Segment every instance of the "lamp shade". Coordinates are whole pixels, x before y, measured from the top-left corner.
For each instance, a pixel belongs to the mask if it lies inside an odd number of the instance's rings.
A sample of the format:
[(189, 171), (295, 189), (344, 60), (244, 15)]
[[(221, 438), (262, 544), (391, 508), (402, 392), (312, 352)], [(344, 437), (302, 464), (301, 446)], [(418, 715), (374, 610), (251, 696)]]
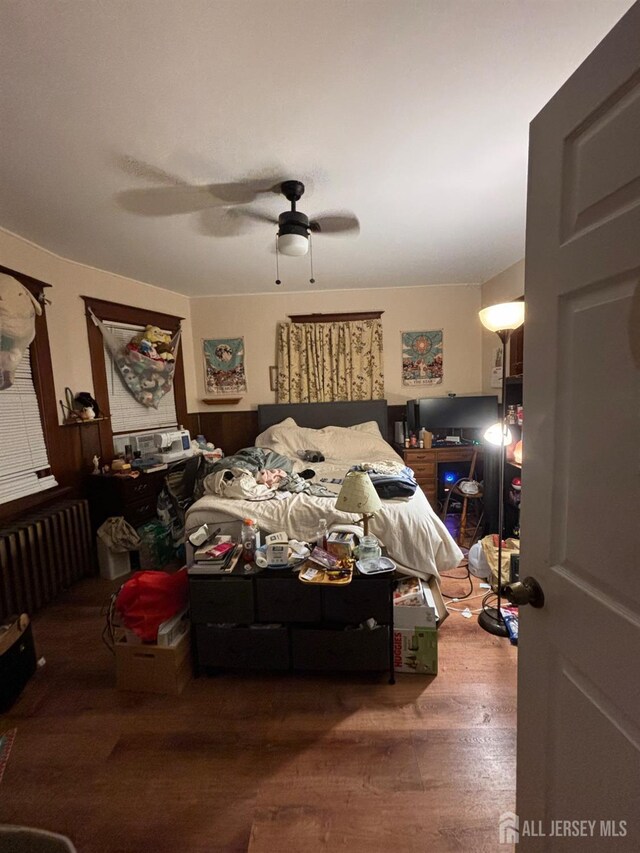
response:
[(484, 327), (490, 331), (495, 332), (515, 329), (522, 325), (524, 321), (524, 314), (525, 306), (523, 301), (517, 301), (497, 304), (483, 309), (479, 312), (480, 319)]
[(380, 499), (367, 472), (349, 471), (346, 475), (336, 502), (336, 509), (350, 513), (371, 514), (380, 510), (382, 506)]
[(308, 250), (308, 238), (300, 234), (292, 233), (278, 235), (278, 248), (279, 252), (285, 255), (297, 257), (304, 256)]
[(513, 440), (512, 433), (507, 426), (498, 422), (495, 423), (486, 430), (484, 434), (484, 439), (492, 445), (501, 446), (507, 446), (511, 444)]

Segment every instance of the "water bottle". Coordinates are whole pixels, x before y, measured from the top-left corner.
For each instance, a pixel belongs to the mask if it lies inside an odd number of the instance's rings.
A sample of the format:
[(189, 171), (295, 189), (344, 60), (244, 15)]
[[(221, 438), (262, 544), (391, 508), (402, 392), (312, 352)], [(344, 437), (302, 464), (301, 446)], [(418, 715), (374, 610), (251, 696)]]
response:
[(254, 561), (256, 546), (256, 533), (253, 520), (248, 518), (243, 520), (243, 525), (241, 531), (242, 557), (246, 563)]
[(328, 531), (326, 519), (322, 518), (319, 521), (318, 531), (316, 537), (316, 544), (319, 548), (326, 549), (327, 539), (328, 535)]

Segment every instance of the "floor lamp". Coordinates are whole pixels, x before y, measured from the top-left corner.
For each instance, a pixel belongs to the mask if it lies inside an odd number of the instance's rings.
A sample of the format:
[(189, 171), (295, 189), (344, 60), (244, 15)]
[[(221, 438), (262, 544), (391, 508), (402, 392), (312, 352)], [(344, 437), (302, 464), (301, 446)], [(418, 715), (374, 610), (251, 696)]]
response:
[(496, 304), (480, 311), (479, 316), (484, 328), (495, 333), (500, 337), (502, 348), (502, 369), (501, 420), (486, 431), (484, 437), (490, 444), (498, 445), (500, 449), (498, 495), (498, 567), (497, 606), (494, 608), (486, 606), (484, 599), (482, 610), (478, 618), (479, 625), (487, 632), (497, 636), (509, 636), (501, 611), (502, 601), (502, 542), (504, 523), (504, 481), (505, 449), (512, 441), (511, 433), (505, 422), (506, 403), (506, 345), (512, 334), (524, 321), (524, 301)]

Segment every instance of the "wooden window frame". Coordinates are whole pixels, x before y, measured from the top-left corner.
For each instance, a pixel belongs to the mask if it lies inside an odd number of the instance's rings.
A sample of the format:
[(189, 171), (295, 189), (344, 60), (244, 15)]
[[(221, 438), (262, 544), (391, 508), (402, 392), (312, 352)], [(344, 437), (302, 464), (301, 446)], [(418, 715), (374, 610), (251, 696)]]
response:
[[(42, 307), (42, 314), (35, 316), (35, 336), (30, 346), (31, 369), (38, 403), (45, 444), (51, 470), (55, 477), (63, 465), (65, 451), (58, 438), (58, 426), (57, 407), (46, 315), (45, 289), (52, 286), (32, 277), (1, 265), (0, 271), (15, 278), (38, 300)], [(50, 489), (0, 504), (0, 523), (50, 502), (69, 492), (68, 488), (58, 486)]]
[[(92, 319), (89, 308), (99, 320), (143, 326), (154, 325), (169, 331), (174, 335), (178, 330), (184, 318), (155, 311), (107, 301), (87, 296), (81, 296), (84, 301), (94, 390), (94, 395), (106, 419), (99, 422), (98, 426), (102, 448), (111, 448), (111, 458), (113, 457), (113, 432), (110, 419), (107, 368), (105, 359), (103, 335)], [(176, 356), (173, 386), (178, 425), (188, 424), (183, 354), (183, 343), (182, 338)], [(110, 458), (102, 461), (111, 462)]]

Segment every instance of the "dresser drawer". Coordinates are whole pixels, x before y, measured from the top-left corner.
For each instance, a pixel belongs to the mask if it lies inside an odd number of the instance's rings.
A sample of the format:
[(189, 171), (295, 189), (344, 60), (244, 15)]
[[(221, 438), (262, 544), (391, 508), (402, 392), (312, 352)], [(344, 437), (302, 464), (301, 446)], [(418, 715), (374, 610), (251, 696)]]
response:
[(413, 464), (410, 466), (414, 472), (416, 479), (424, 478), (425, 479), (430, 478), (435, 479), (437, 470), (437, 466), (435, 462), (421, 462)]
[(288, 669), (290, 665), (288, 632), (286, 628), (234, 627), (221, 627), (210, 625), (196, 625), (195, 631), (196, 636), (198, 663), (202, 666), (272, 670)]
[(257, 621), (262, 622), (319, 622), (322, 617), (321, 591), (319, 587), (301, 583), (297, 578), (256, 578), (257, 609)]
[(152, 519), (157, 518), (157, 499), (154, 493), (147, 498), (135, 503), (126, 504), (122, 508), (122, 514), (127, 522), (135, 528)]
[(389, 630), (387, 626), (380, 626), (372, 631), (364, 629), (349, 631), (342, 631), (300, 628), (292, 630), (292, 659), (294, 669), (348, 671), (381, 671), (389, 668)]
[(437, 503), (437, 489), (435, 485), (427, 485), (419, 484), (421, 488), (428, 500), (432, 507), (435, 507)]
[(204, 579), (189, 579), (191, 619), (193, 623), (216, 623), (249, 624), (253, 622), (255, 617), (254, 609), (253, 586), (250, 579), (232, 578), (223, 578), (214, 580)]
[(413, 468), (415, 464), (418, 464), (428, 462), (434, 462), (435, 458), (435, 451), (430, 449), (419, 450), (407, 450), (404, 454), (404, 459), (407, 465)]
[(390, 581), (382, 579), (365, 578), (351, 583), (343, 587), (323, 588), (322, 592), (323, 600), (323, 617), (325, 621), (347, 624), (359, 624), (370, 618), (374, 618), (376, 622), (384, 624), (390, 622)]
[(116, 481), (120, 492), (121, 499), (125, 504), (137, 502), (146, 499), (155, 498), (158, 492), (158, 479), (152, 475), (142, 474), (136, 478), (120, 478)]
[(460, 462), (471, 461), (474, 452), (474, 448), (464, 448), (460, 448), (442, 449), (438, 449), (438, 462)]

